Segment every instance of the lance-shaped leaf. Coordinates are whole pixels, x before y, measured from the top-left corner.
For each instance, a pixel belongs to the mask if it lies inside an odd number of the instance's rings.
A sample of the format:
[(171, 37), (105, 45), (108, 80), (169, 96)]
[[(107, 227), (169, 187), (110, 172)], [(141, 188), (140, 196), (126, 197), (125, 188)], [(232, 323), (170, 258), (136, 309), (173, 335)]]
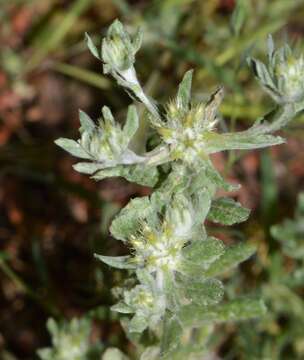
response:
[[(197, 329), (195, 333), (193, 333), (190, 328), (182, 329), (182, 325), (179, 321), (176, 316), (173, 316), (172, 320), (176, 322), (171, 324), (171, 328), (169, 327), (168, 331), (172, 328), (179, 326), (175, 329), (181, 331), (175, 331), (175, 338), (171, 337), (167, 337), (167, 340), (172, 340), (165, 343), (163, 343), (162, 359), (167, 360), (179, 360), (190, 359), (195, 360), (209, 358), (208, 354), (210, 350), (208, 352), (208, 343), (214, 329), (214, 326), (211, 324), (204, 324), (204, 326)], [(151, 359), (152, 360), (158, 360), (160, 357)]]
[(138, 128), (139, 122), (138, 115), (135, 106), (131, 105), (130, 107), (129, 105), (126, 122), (123, 129), (123, 132), (126, 138), (130, 141), (136, 132)]
[(232, 184), (228, 183), (224, 180), (220, 174), (214, 167), (211, 161), (210, 160), (206, 160), (203, 164), (204, 168), (204, 172), (205, 176), (213, 186), (215, 186), (226, 191), (235, 191), (239, 189), (241, 185), (237, 184)]
[(182, 334), (183, 330), (181, 324), (176, 316), (169, 317), (169, 315), (168, 314), (164, 320), (164, 326), (165, 332), (164, 330), (163, 335), (161, 341), (161, 353), (162, 357), (164, 357), (172, 352), (179, 347)]
[(256, 134), (252, 135), (248, 132), (232, 133), (219, 134), (214, 132), (207, 132), (202, 135), (202, 139), (207, 152), (210, 154), (222, 151), (229, 150), (245, 150), (256, 149), (271, 146), (278, 145), (283, 143), (286, 141), (282, 138), (277, 136), (267, 135), (260, 135)]
[(185, 276), (180, 276), (176, 285), (180, 287), (180, 292), (189, 300), (193, 303), (204, 306), (216, 304), (221, 300), (224, 294), (224, 289), (223, 285), (219, 280), (215, 279), (211, 279), (201, 280), (197, 278), (189, 278)]
[(78, 163), (73, 165), (74, 170), (75, 170), (80, 173), (91, 175), (97, 172), (97, 171), (102, 170), (104, 166), (102, 164), (95, 162), (80, 162)]
[(81, 126), (79, 130), (81, 134), (85, 132), (85, 131), (90, 132), (94, 131), (95, 127), (95, 125), (93, 121), (86, 113), (81, 110), (79, 110), (79, 118), (81, 125)]
[(146, 317), (139, 315), (141, 314), (137, 314), (133, 316), (133, 317), (130, 321), (128, 326), (128, 330), (132, 333), (132, 332), (137, 333), (142, 333), (147, 327), (149, 323)]
[(97, 48), (93, 42), (91, 38), (88, 34), (89, 33), (85, 33), (85, 37), (86, 43), (89, 49), (93, 56), (94, 56), (98, 59), (100, 60), (101, 58), (99, 52)]
[(224, 225), (231, 225), (245, 221), (248, 217), (250, 213), (249, 209), (242, 207), (240, 203), (236, 202), (232, 199), (228, 198), (218, 198), (212, 202), (211, 208), (208, 214), (208, 219), (216, 223), (220, 223)]
[(126, 207), (122, 209), (120, 213), (116, 216), (111, 225), (110, 230), (111, 234), (117, 239), (124, 241), (128, 240), (130, 236), (134, 234), (138, 228), (141, 220), (147, 218), (153, 210), (151, 207), (150, 201), (148, 197), (144, 197), (131, 200)]
[(252, 58), (250, 60), (249, 58), (249, 63), (251, 66), (254, 73), (254, 74), (260, 82), (262, 86), (263, 86), (267, 89), (272, 91), (276, 91), (276, 87), (270, 74), (266, 66), (260, 61), (256, 59)]
[(179, 86), (176, 101), (178, 109), (185, 110), (185, 111), (189, 109), (190, 102), (191, 98), (191, 92), (192, 80), (193, 70), (188, 70), (185, 74), (182, 81)]
[(127, 180), (138, 184), (151, 187), (155, 185), (158, 180), (158, 169), (154, 166), (146, 166), (142, 164), (136, 165), (126, 165), (124, 166), (120, 165), (110, 168), (103, 169), (94, 174), (92, 178), (96, 180), (100, 180), (111, 177), (123, 177)]
[(74, 156), (79, 158), (86, 159), (91, 159), (91, 158), (90, 154), (87, 153), (79, 143), (73, 140), (65, 138), (60, 138), (56, 140), (55, 143), (57, 145)]
[(211, 263), (207, 270), (204, 273), (205, 276), (209, 276), (211, 277), (219, 275), (235, 267), (240, 263), (244, 261), (254, 254), (256, 250), (256, 248), (254, 245), (245, 243), (239, 243), (239, 244), (227, 247), (222, 255), (218, 259)]
[(182, 249), (182, 254), (184, 259), (192, 263), (199, 264), (203, 266), (205, 264), (209, 264), (213, 262), (217, 259), (224, 253), (225, 247), (223, 243), (219, 240), (214, 237), (209, 237), (205, 240), (192, 242), (191, 244)]
[(186, 305), (180, 309), (180, 310), (177, 314), (178, 319), (184, 326), (199, 327), (208, 322), (215, 322), (236, 321), (260, 317), (264, 315), (266, 311), (266, 307), (262, 300), (250, 299), (237, 299), (224, 304), (219, 304), (211, 306), (199, 306), (194, 304)]
[(125, 302), (122, 301), (116, 304), (111, 307), (111, 310), (114, 311), (121, 313), (127, 314), (134, 313), (134, 308), (133, 308), (125, 303)]
[(94, 257), (106, 264), (112, 267), (120, 269), (134, 269), (136, 268), (134, 264), (132, 264), (131, 259), (133, 258), (130, 256), (115, 256), (117, 257), (109, 256), (105, 256), (97, 254), (94, 254)]
[(195, 241), (191, 243), (187, 246), (182, 249), (182, 259), (178, 266), (178, 270), (182, 273), (188, 276), (198, 276), (202, 277), (207, 269), (211, 266), (211, 264), (221, 257), (222, 254), (224, 254), (225, 248), (224, 244), (219, 240), (213, 237), (208, 237), (207, 239), (200, 241)]

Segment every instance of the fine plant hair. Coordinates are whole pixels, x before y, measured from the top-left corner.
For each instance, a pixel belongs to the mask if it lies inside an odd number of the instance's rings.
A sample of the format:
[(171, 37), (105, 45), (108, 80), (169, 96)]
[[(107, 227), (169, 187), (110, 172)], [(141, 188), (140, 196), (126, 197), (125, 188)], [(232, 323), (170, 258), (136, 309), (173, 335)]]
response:
[[(224, 286), (219, 278), (230, 269), (234, 268), (254, 254), (255, 246), (246, 242), (241, 242), (228, 247), (220, 240), (207, 234), (205, 224), (206, 220), (225, 225), (230, 225), (246, 221), (250, 211), (231, 198), (217, 196), (217, 190), (234, 191), (240, 187), (227, 183), (213, 165), (209, 155), (228, 150), (249, 150), (267, 147), (284, 143), (284, 138), (272, 134), (287, 124), (304, 106), (304, 59), (293, 52), (287, 44), (276, 51), (271, 36), (268, 40), (268, 65), (251, 58), (248, 62), (262, 88), (271, 96), (275, 103), (274, 109), (259, 119), (248, 130), (237, 132), (219, 132), (217, 126), (220, 119), (218, 112), (225, 91), (220, 87), (212, 94), (207, 102), (194, 102), (191, 95), (192, 69), (186, 72), (177, 90), (176, 96), (166, 104), (162, 112), (155, 100), (150, 98), (142, 88), (135, 69), (135, 56), (142, 44), (142, 31), (130, 36), (121, 23), (116, 19), (109, 28), (100, 51), (87, 34), (86, 39), (91, 53), (103, 63), (103, 72), (112, 76), (126, 91), (134, 101), (143, 103), (156, 146), (147, 152), (137, 153), (132, 146), (132, 141), (141, 121), (134, 105), (129, 105), (123, 127), (116, 122), (110, 109), (106, 105), (102, 109), (102, 118), (96, 123), (86, 114), (80, 110), (80, 137), (78, 141), (60, 138), (55, 143), (82, 161), (73, 166), (76, 171), (89, 175), (95, 180), (118, 176), (132, 182), (153, 188), (153, 195), (132, 199), (113, 220), (110, 229), (111, 235), (130, 249), (130, 256), (109, 256), (105, 254), (95, 254), (96, 258), (110, 266), (126, 272), (130, 276), (124, 286), (117, 291), (120, 298), (111, 310), (127, 315), (122, 317), (122, 325), (129, 339), (136, 344), (141, 359), (199, 359), (208, 349), (208, 344), (215, 324), (228, 321), (235, 321), (258, 317), (264, 314), (266, 309), (262, 299), (242, 297), (224, 301)], [(143, 346), (143, 338), (149, 339)]]

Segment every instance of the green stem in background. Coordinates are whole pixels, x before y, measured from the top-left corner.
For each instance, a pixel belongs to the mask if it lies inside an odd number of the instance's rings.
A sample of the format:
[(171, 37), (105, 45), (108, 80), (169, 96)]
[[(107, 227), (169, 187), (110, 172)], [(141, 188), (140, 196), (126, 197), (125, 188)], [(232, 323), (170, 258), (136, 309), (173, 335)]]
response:
[(6, 275), (15, 285), (18, 289), (26, 294), (30, 297), (44, 309), (49, 315), (57, 317), (59, 316), (59, 312), (49, 301), (45, 299), (40, 296), (24, 282), (22, 278), (18, 275), (9, 267), (4, 259), (0, 257), (0, 267), (1, 269)]
[(59, 24), (56, 25), (52, 28), (46, 29), (46, 34), (47, 36), (42, 43), (37, 46), (35, 51), (28, 62), (25, 66), (24, 72), (29, 72), (36, 68), (45, 58), (48, 54), (61, 44), (62, 41), (68, 33), (75, 23), (81, 14), (87, 10), (93, 1), (94, 0), (76, 0), (64, 14), (62, 14), (62, 18)]
[(103, 90), (111, 88), (111, 82), (104, 76), (92, 71), (81, 68), (80, 67), (60, 62), (56, 62), (50, 67), (54, 70), (62, 74), (73, 78), (88, 84), (95, 87)]

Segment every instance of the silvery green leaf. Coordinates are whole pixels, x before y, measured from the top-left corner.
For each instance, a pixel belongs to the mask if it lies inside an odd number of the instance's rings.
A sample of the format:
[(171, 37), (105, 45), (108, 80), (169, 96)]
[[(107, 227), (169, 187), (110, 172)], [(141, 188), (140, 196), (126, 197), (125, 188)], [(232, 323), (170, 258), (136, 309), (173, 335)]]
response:
[(139, 28), (136, 32), (133, 38), (133, 42), (132, 43), (133, 47), (133, 51), (136, 53), (140, 48), (142, 44), (143, 38), (143, 32), (141, 28)]
[(111, 111), (109, 107), (105, 106), (103, 106), (102, 109), (102, 113), (104, 120), (110, 122), (108, 123), (114, 124), (114, 118)]
[(226, 191), (235, 191), (239, 189), (241, 185), (237, 184), (232, 184), (228, 183), (224, 180), (220, 174), (214, 167), (210, 160), (204, 162), (204, 173), (206, 177), (212, 184), (216, 185), (216, 187), (220, 188)]
[(117, 257), (111, 256), (105, 256), (97, 254), (94, 254), (94, 257), (108, 265), (115, 268), (122, 269), (134, 269), (136, 268), (134, 264), (132, 264), (130, 260), (133, 258), (130, 256), (115, 256)]
[(227, 247), (226, 248), (224, 253), (217, 259), (212, 263), (204, 273), (205, 276), (211, 276), (211, 277), (219, 275), (235, 267), (240, 263), (246, 260), (255, 253), (256, 249), (255, 245), (244, 243), (239, 243), (239, 244)]
[(166, 305), (168, 309), (173, 312), (180, 306), (181, 299), (182, 295), (181, 290), (176, 284), (176, 280), (175, 276), (171, 271), (170, 273), (169, 271), (164, 273), (164, 291), (166, 298), (167, 303)]
[(264, 315), (266, 311), (266, 307), (262, 300), (250, 299), (237, 299), (227, 303), (210, 306), (205, 306), (205, 307), (193, 304), (187, 305), (181, 308), (177, 315), (179, 319), (184, 326), (199, 327), (208, 322), (213, 322), (236, 321), (260, 317)]
[(81, 126), (79, 130), (81, 134), (85, 132), (85, 131), (90, 133), (91, 132), (95, 129), (95, 125), (93, 121), (86, 113), (81, 110), (79, 110), (79, 117), (81, 125)]
[(143, 197), (141, 198), (136, 198), (130, 201), (126, 207), (122, 209), (112, 222), (110, 229), (111, 234), (117, 239), (124, 241), (127, 241), (130, 236), (135, 232), (139, 225), (139, 221), (149, 216), (153, 210), (150, 205), (149, 197)]
[(211, 154), (222, 151), (231, 150), (245, 150), (256, 149), (271, 146), (278, 145), (284, 143), (285, 141), (284, 139), (278, 136), (260, 134), (256, 134), (252, 135), (249, 133), (228, 133), (220, 134), (212, 132), (203, 134), (203, 140), (206, 147), (208, 153)]
[(79, 143), (73, 140), (65, 138), (60, 138), (56, 140), (55, 143), (57, 145), (74, 156), (79, 158), (86, 159), (91, 159), (91, 156), (83, 149)]
[(180, 323), (176, 317), (175, 316), (171, 317), (167, 316), (168, 317), (164, 320), (165, 322), (165, 327), (161, 341), (161, 353), (162, 357), (160, 358), (167, 356), (175, 350), (180, 344), (180, 340), (183, 330)]
[(187, 334), (191, 334), (191, 329), (186, 329), (184, 337), (183, 333), (179, 338), (179, 345), (170, 352), (165, 354), (162, 359), (165, 360), (183, 360), (187, 359), (192, 360), (201, 360), (203, 359), (216, 360), (208, 350), (208, 341), (214, 328), (212, 324), (203, 324), (205, 325), (195, 330), (195, 341), (187, 342)]
[(101, 170), (96, 173), (92, 178), (96, 180), (101, 180), (108, 177), (118, 177), (120, 176), (131, 182), (134, 182), (141, 185), (148, 186), (154, 186), (158, 180), (158, 171), (156, 167), (152, 166), (146, 166), (140, 164), (134, 165), (124, 166), (120, 165), (110, 168)]
[(249, 65), (252, 69), (253, 72), (264, 89), (278, 104), (282, 103), (283, 101), (284, 94), (281, 93), (278, 87), (274, 77), (276, 59), (276, 52), (271, 56), (270, 62), (270, 66), (268, 69), (263, 63), (258, 60), (251, 58), (248, 61)]
[(85, 37), (86, 43), (89, 49), (93, 56), (94, 56), (98, 59), (100, 60), (101, 59), (100, 56), (99, 52), (97, 48), (93, 42), (91, 38), (88, 34), (89, 33), (85, 33)]
[(189, 108), (190, 103), (191, 99), (191, 90), (192, 80), (193, 70), (188, 70), (185, 74), (182, 81), (179, 86), (178, 91), (177, 97), (176, 99), (178, 108), (184, 110), (188, 110)]
[(123, 129), (124, 136), (130, 141), (135, 134), (138, 128), (139, 122), (138, 115), (136, 109), (137, 108), (133, 105), (132, 105), (128, 107), (128, 110), (126, 122)]
[(57, 336), (57, 335), (59, 332), (59, 327), (55, 320), (53, 318), (49, 318), (47, 321), (47, 328), (49, 332), (52, 336)]
[(93, 162), (80, 162), (78, 163), (73, 165), (74, 170), (75, 170), (80, 173), (87, 174), (91, 175), (95, 173), (95, 172), (104, 168), (104, 165), (102, 164), (97, 163)]
[(249, 60), (253, 71), (255, 75), (261, 83), (263, 86), (268, 87), (275, 90), (276, 88), (275, 84), (274, 84), (271, 76), (266, 66), (260, 61), (256, 59), (252, 58)]
[(131, 307), (122, 301), (112, 306), (111, 309), (112, 311), (116, 311), (117, 312), (126, 314), (133, 313), (136, 311)]
[(128, 329), (132, 334), (132, 332), (139, 333), (143, 332), (148, 326), (148, 321), (144, 316), (137, 314), (130, 320), (128, 327)]
[(210, 211), (208, 214), (208, 220), (216, 223), (220, 223), (224, 225), (231, 225), (245, 221), (248, 217), (250, 213), (250, 210), (241, 206), (241, 204), (237, 202), (230, 198), (218, 198), (213, 201), (211, 207)]
[(222, 241), (219, 240), (214, 237), (208, 237), (207, 239), (202, 241), (198, 240), (191, 243), (185, 247), (182, 251), (183, 258), (191, 263), (199, 265), (204, 266), (208, 265), (213, 262), (217, 259), (224, 253), (225, 247)]
[(194, 202), (195, 220), (195, 224), (200, 224), (205, 221), (205, 220), (210, 209), (211, 203), (211, 195), (207, 189), (202, 189), (195, 194)]
[(104, 353), (101, 359), (102, 360), (129, 360), (129, 358), (118, 349), (116, 348), (108, 348)]
[(182, 291), (184, 292), (184, 296), (190, 300), (193, 303), (204, 306), (216, 304), (223, 298), (224, 293), (224, 289), (223, 285), (219, 280), (215, 279), (210, 279), (202, 280), (185, 277), (181, 277), (180, 281), (183, 281), (177, 286), (180, 286)]
[(141, 185), (150, 186), (152, 187), (157, 183), (158, 179), (158, 172), (157, 167), (153, 166), (147, 166), (139, 164), (134, 166), (131, 165), (128, 172), (127, 171), (125, 175), (122, 175), (129, 181), (134, 182)]

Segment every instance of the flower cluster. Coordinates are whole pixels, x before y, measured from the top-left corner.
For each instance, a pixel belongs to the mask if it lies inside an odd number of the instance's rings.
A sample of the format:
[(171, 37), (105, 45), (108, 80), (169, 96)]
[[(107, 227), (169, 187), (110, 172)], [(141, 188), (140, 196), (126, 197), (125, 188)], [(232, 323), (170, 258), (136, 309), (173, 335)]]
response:
[(148, 327), (155, 328), (165, 313), (165, 307), (164, 296), (157, 287), (153, 277), (150, 273), (143, 269), (140, 270), (137, 270), (137, 276), (141, 284), (135, 286), (132, 290), (125, 289), (123, 292), (123, 300), (111, 307), (113, 311), (115, 311), (126, 314), (130, 314), (135, 313), (129, 324), (129, 332), (142, 332)]
[[(169, 103), (166, 108), (166, 122), (156, 119), (153, 123), (157, 131), (160, 135), (165, 143), (169, 145), (171, 150), (171, 159), (182, 159), (189, 164), (194, 163), (199, 159), (205, 160), (208, 153), (208, 147), (205, 141), (210, 133), (214, 130), (218, 121), (217, 114), (218, 107), (223, 97), (223, 89), (221, 88), (214, 93), (207, 104), (202, 103), (196, 104), (190, 104), (190, 100), (191, 96), (190, 91), (192, 75), (192, 71), (189, 71), (185, 76), (180, 86), (180, 90), (175, 100)], [(188, 87), (188, 94), (185, 94), (183, 87)]]
[(283, 142), (282, 138), (263, 133), (251, 132), (251, 129), (241, 132), (229, 133), (217, 133), (215, 126), (219, 120), (217, 115), (219, 106), (223, 98), (223, 89), (219, 88), (216, 92), (212, 94), (209, 100), (206, 104), (191, 104), (191, 93), (192, 71), (188, 71), (185, 75), (180, 85), (175, 101), (168, 104), (165, 119), (162, 120), (152, 117), (152, 123), (163, 140), (169, 146), (170, 160), (180, 160), (189, 165), (201, 168), (208, 160), (210, 154), (226, 150), (247, 149), (254, 149), (279, 144)]
[(97, 126), (84, 112), (80, 112), (80, 118), (81, 124), (80, 131), (81, 137), (77, 142), (73, 140), (62, 138), (56, 140), (56, 144), (75, 156), (85, 159), (93, 161), (93, 163), (87, 162), (80, 162), (73, 167), (80, 172), (91, 174), (101, 169), (108, 168), (123, 164), (126, 165), (128, 164), (139, 163), (145, 159), (137, 155), (129, 148), (129, 144), (138, 127), (138, 118), (136, 110), (134, 106), (130, 106), (128, 112), (126, 122), (123, 128), (115, 121), (109, 108), (104, 106), (102, 110), (103, 119), (100, 119)]
[(91, 344), (90, 340), (91, 328), (91, 321), (85, 318), (79, 319), (75, 318), (68, 322), (58, 323), (52, 318), (48, 320), (47, 325), (49, 331), (52, 336), (52, 343), (53, 347), (42, 349), (37, 352), (41, 360), (78, 360), (97, 359), (97, 354), (99, 354), (101, 349), (99, 343)]
[(297, 102), (302, 102), (304, 99), (304, 85), (302, 80), (304, 75), (304, 59), (302, 55), (298, 56), (292, 51), (290, 47), (286, 44), (282, 47), (276, 50), (275, 50), (272, 38), (270, 35), (268, 42), (268, 54), (269, 62), (268, 67), (258, 60), (254, 59), (250, 60), (253, 69), (256, 76), (266, 91), (271, 95), (274, 100), (280, 104), (292, 103)]

